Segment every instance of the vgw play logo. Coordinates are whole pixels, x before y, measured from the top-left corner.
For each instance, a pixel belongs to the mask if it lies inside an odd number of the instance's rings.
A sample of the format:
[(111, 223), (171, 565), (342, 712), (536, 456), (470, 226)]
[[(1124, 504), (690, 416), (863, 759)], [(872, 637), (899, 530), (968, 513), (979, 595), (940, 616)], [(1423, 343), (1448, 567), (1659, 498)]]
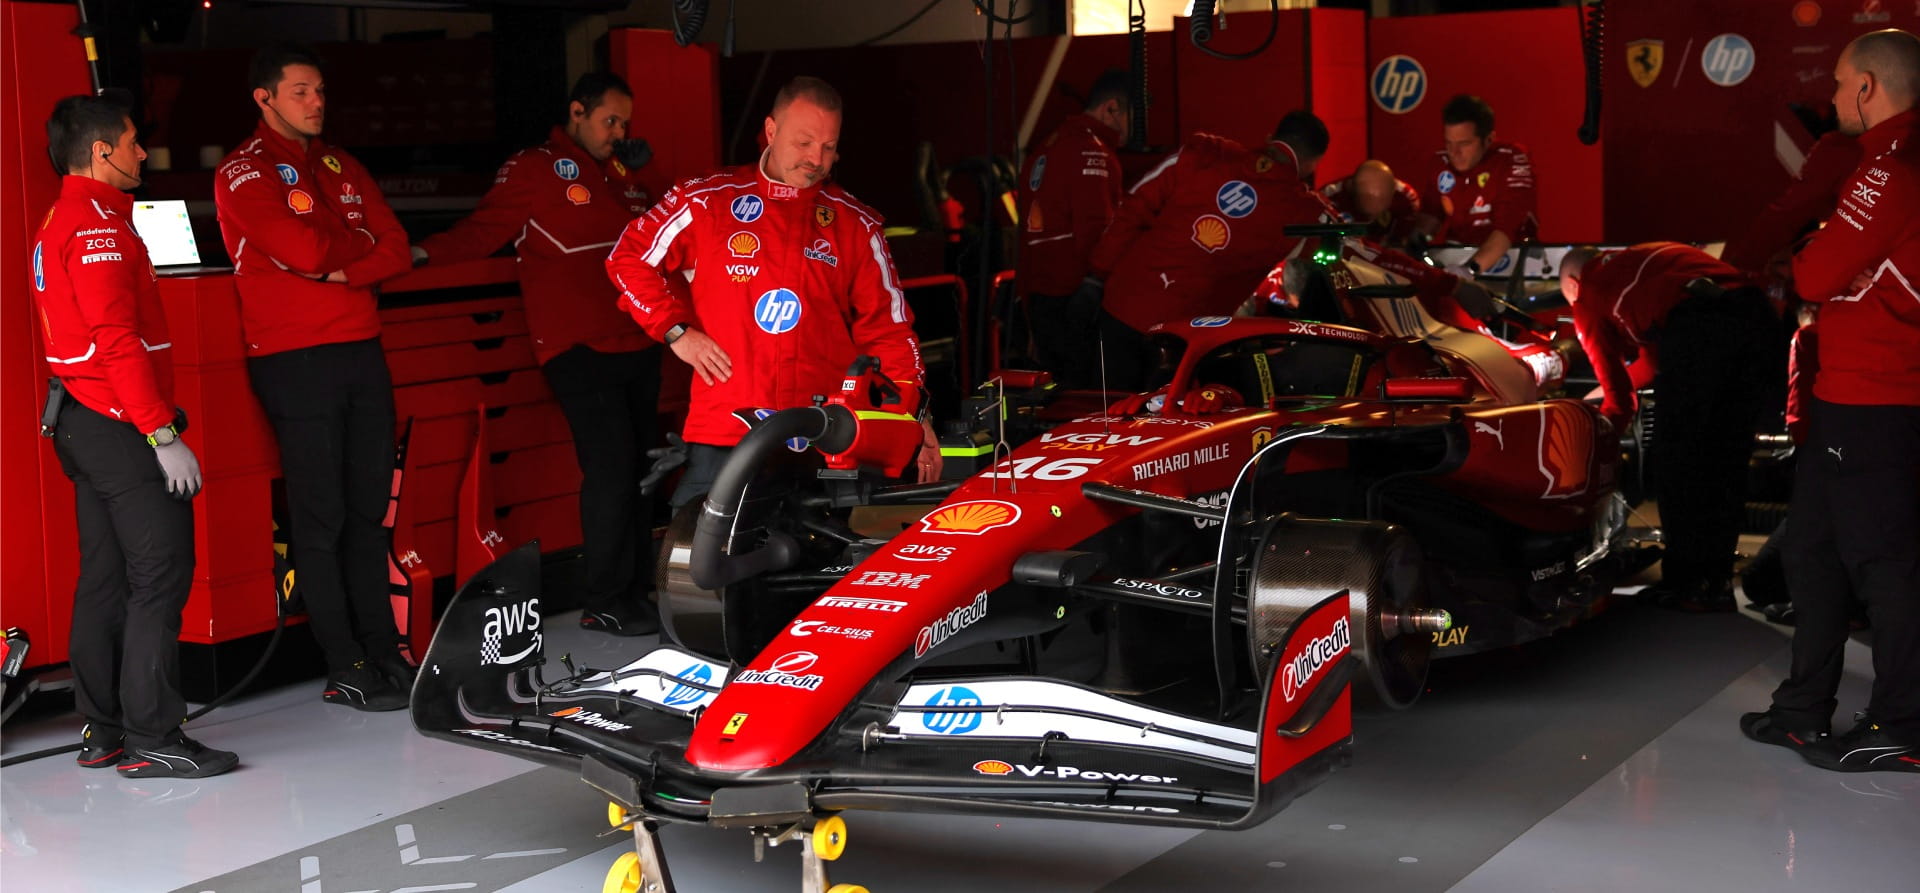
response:
[(1393, 114), (1404, 114), (1413, 110), (1422, 102), (1427, 86), (1427, 77), (1421, 65), (1410, 56), (1394, 55), (1381, 60), (1374, 69), (1370, 79), (1370, 87), (1374, 101), (1384, 110)]

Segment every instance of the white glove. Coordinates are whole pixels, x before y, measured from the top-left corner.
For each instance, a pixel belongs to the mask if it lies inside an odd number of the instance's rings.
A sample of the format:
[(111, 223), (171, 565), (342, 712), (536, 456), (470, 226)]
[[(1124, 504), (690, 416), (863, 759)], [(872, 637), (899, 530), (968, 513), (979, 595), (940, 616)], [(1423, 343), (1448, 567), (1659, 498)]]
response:
[(202, 488), (202, 473), (196, 456), (183, 441), (176, 440), (169, 444), (154, 447), (155, 456), (165, 478), (168, 492), (175, 498), (184, 501), (192, 499)]

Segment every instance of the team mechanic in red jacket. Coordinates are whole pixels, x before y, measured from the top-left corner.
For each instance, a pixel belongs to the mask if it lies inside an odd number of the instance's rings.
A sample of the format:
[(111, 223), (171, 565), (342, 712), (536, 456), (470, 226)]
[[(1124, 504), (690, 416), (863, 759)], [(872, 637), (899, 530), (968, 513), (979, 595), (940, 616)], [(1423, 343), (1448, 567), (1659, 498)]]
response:
[[(1819, 314), (1819, 367), (1806, 443), (1800, 450), (1784, 553), (1790, 595), (1796, 618), (1790, 674), (1774, 691), (1769, 711), (1743, 715), (1741, 730), (1755, 740), (1796, 749), (1812, 765), (1843, 771), (1920, 771), (1920, 348), (1920, 140), (1920, 120), (1914, 109), (1920, 90), (1920, 37), (1892, 29), (1865, 34), (1848, 45), (1835, 68), (1835, 103), (1843, 132), (1859, 134), (1863, 161), (1845, 184), (1835, 213), (1792, 262), (1796, 288), (1805, 299), (1823, 302)], [(1866, 712), (1849, 732), (1827, 736), (1841, 676), (1851, 602), (1865, 601), (1872, 624), (1874, 680)]]
[[(818, 78), (800, 77), (780, 89), (764, 127), (769, 144), (758, 163), (683, 182), (625, 231), (606, 263), (627, 311), (649, 335), (666, 344), (697, 373), (683, 435), (688, 444), (687, 467), (671, 501), (678, 508), (705, 494), (731, 447), (750, 430), (751, 410), (793, 408), (834, 390), (857, 355), (873, 355), (902, 391), (906, 413), (920, 410), (923, 370), (909, 309), (885, 242), (880, 217), (827, 179), (837, 155), (842, 103), (837, 90)], [(918, 467), (921, 482), (939, 479), (941, 461), (929, 421)], [(694, 270), (691, 302), (675, 296), (664, 277)]]
[(657, 631), (657, 610), (644, 598), (652, 580), (653, 552), (643, 546), (651, 527), (652, 501), (641, 497), (639, 487), (647, 449), (655, 447), (662, 354), (655, 343), (625, 320), (605, 268), (605, 256), (628, 223), (647, 209), (622, 195), (635, 172), (614, 156), (632, 113), (631, 88), (614, 74), (599, 72), (585, 74), (572, 88), (565, 127), (555, 127), (545, 144), (518, 152), (501, 167), (494, 184), (471, 215), (414, 248), (415, 257), (434, 264), (485, 258), (513, 238), (522, 295), (535, 354), (568, 422), (581, 472), (580, 505), (587, 583), (580, 623), (585, 629), (629, 636)]
[(1840, 188), (1860, 162), (1860, 145), (1855, 137), (1835, 130), (1818, 139), (1786, 190), (1773, 200), (1740, 234), (1728, 241), (1720, 258), (1738, 269), (1751, 273), (1764, 273), (1775, 260), (1786, 256), (1797, 238), (1829, 217), (1838, 202)]
[(1747, 460), (1763, 409), (1779, 406), (1777, 385), (1785, 383), (1784, 354), (1777, 343), (1778, 322), (1762, 290), (1734, 268), (1693, 247), (1673, 242), (1653, 242), (1604, 253), (1578, 248), (1561, 261), (1561, 288), (1573, 307), (1577, 333), (1602, 385), (1602, 413), (1622, 432), (1639, 408), (1625, 360), (1632, 353), (1658, 365), (1654, 383), (1659, 400), (1659, 426), (1650, 451), (1666, 542), (1661, 580), (1642, 594), (1665, 606), (1693, 612), (1735, 610), (1730, 573), (1743, 510)]
[(1534, 238), (1537, 232), (1535, 177), (1532, 163), (1523, 145), (1496, 141), (1493, 109), (1477, 96), (1459, 95), (1448, 101), (1442, 112), (1445, 147), (1434, 155), (1426, 178), (1418, 232), (1424, 237), (1477, 247), (1473, 256), (1451, 272), (1471, 276), (1494, 268), (1517, 242)]
[(32, 252), (32, 286), (47, 361), (55, 375), (42, 432), (50, 428), (63, 471), (73, 481), (81, 563), (74, 593), (70, 650), (76, 709), (86, 718), (78, 763), (87, 768), (115, 767), (123, 777), (206, 777), (237, 766), (235, 754), (204, 747), (180, 732), (186, 706), (180, 690), (179, 637), (195, 564), (192, 499), (202, 484), (194, 452), (177, 437), (182, 417), (173, 402), (171, 341), (146, 247), (130, 223), (132, 199), (145, 155), (121, 97), (81, 95), (60, 100), (46, 125), (51, 156), (64, 175), (59, 197), (41, 224)]
[(1067, 118), (1028, 160), (1023, 172), (1025, 220), (1016, 281), (1026, 295), (1032, 334), (1042, 366), (1068, 387), (1087, 387), (1097, 383), (1093, 316), (1076, 314), (1070, 298), (1087, 273), (1088, 257), (1112, 218), (1124, 192), (1119, 159), (1115, 148), (1131, 127), (1131, 82), (1125, 71), (1111, 70), (1102, 75), (1089, 91), (1083, 112)]
[(1368, 224), (1364, 239), (1389, 248), (1404, 251), (1417, 223), (1420, 194), (1414, 187), (1396, 177), (1388, 165), (1378, 160), (1366, 160), (1351, 175), (1322, 187), (1321, 193), (1345, 221)]
[(1335, 212), (1306, 183), (1329, 144), (1327, 127), (1308, 111), (1292, 111), (1282, 118), (1269, 144), (1256, 151), (1219, 136), (1197, 133), (1134, 186), (1092, 254), (1089, 273), (1074, 300), (1103, 307), (1099, 326), (1108, 387), (1126, 391), (1142, 390), (1153, 365), (1144, 331), (1160, 321), (1230, 315), (1254, 293), (1269, 271), (1302, 243), (1282, 233), (1286, 225), (1335, 220)]
[(215, 178), (215, 202), (226, 246), (235, 268), (251, 384), (276, 432), (290, 516), (290, 550), (298, 585), (329, 668), (323, 699), (363, 710), (397, 710), (406, 706), (412, 671), (397, 650), (399, 639), (389, 602), (387, 510), (394, 462), (394, 409), (391, 382), (381, 346), (373, 285), (411, 268), (407, 237), (368, 173), (352, 156), (319, 140), (324, 122), (324, 82), (318, 59), (302, 47), (283, 45), (260, 51), (251, 69), (252, 96), (262, 115), (254, 136), (228, 156)]

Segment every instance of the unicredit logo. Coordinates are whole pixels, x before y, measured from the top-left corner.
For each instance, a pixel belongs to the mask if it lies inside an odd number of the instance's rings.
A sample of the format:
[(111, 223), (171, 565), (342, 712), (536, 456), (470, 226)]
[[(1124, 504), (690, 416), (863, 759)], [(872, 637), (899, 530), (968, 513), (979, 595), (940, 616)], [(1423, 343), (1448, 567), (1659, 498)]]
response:
[(796, 651), (787, 653), (774, 661), (768, 671), (752, 670), (744, 672), (734, 681), (739, 684), (763, 684), (783, 686), (811, 691), (817, 690), (825, 678), (818, 674), (802, 674), (814, 665), (818, 658), (814, 652)]
[(796, 673), (801, 672), (812, 667), (817, 660), (817, 655), (811, 652), (800, 651), (787, 653), (773, 663), (772, 670), (777, 672)]
[(915, 658), (923, 657), (927, 652), (941, 644), (958, 632), (972, 625), (986, 616), (988, 608), (988, 596), (986, 592), (980, 592), (972, 603), (955, 608), (932, 624), (921, 629), (916, 638), (914, 653)]
[(1283, 667), (1281, 676), (1282, 694), (1286, 701), (1291, 702), (1321, 670), (1347, 651), (1351, 644), (1350, 625), (1345, 617), (1336, 620), (1329, 634), (1309, 641), (1303, 650)]

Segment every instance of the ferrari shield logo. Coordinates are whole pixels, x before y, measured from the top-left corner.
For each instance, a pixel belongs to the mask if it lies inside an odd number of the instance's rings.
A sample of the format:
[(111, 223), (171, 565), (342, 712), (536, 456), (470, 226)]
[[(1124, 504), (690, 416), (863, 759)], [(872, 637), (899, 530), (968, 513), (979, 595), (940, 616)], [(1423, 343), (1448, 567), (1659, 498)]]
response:
[(1634, 81), (1643, 88), (1650, 87), (1658, 76), (1662, 67), (1664, 41), (1655, 39), (1644, 39), (1627, 43), (1628, 69)]

